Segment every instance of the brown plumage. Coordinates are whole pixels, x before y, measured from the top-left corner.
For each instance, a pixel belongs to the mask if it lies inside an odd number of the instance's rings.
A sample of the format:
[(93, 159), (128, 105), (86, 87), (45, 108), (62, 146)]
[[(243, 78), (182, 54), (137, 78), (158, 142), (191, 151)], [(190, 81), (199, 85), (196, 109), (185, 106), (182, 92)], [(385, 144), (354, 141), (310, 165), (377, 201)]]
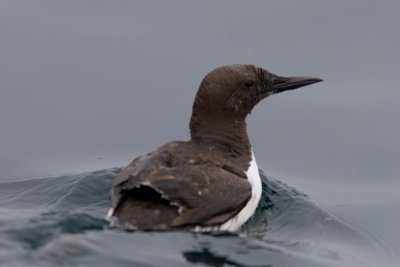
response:
[(246, 205), (253, 195), (252, 187), (246, 174), (252, 159), (251, 148), (246, 129), (245, 119), (257, 103), (268, 96), (283, 91), (293, 89), (320, 81), (321, 79), (306, 77), (283, 78), (251, 65), (231, 65), (218, 68), (206, 75), (201, 84), (195, 99), (190, 124), (191, 139), (186, 142), (171, 142), (146, 155), (138, 157), (122, 170), (113, 182), (112, 201), (113, 215), (123, 225), (129, 228), (149, 230), (190, 229), (197, 227), (217, 227), (235, 217)]

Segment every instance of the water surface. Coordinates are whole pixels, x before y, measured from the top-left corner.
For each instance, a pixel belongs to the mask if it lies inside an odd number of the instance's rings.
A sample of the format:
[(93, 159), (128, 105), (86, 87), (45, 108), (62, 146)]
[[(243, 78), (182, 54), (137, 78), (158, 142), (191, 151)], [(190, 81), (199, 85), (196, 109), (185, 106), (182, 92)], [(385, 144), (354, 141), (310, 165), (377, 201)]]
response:
[(112, 180), (118, 172), (118, 167), (94, 172), (72, 175), (23, 179), (1, 182), (1, 206), (0, 210), (1, 262), (6, 266), (42, 266), (65, 265), (90, 266), (94, 265), (133, 266), (186, 266), (200, 263), (206, 266), (333, 266), (344, 264), (351, 266), (376, 266), (383, 263), (389, 264), (393, 248), (384, 240), (374, 236), (338, 218), (321, 208), (306, 195), (276, 180), (263, 176), (263, 197), (256, 213), (238, 234), (222, 233), (160, 232), (126, 232), (120, 229), (111, 227), (103, 217), (110, 205), (108, 194)]

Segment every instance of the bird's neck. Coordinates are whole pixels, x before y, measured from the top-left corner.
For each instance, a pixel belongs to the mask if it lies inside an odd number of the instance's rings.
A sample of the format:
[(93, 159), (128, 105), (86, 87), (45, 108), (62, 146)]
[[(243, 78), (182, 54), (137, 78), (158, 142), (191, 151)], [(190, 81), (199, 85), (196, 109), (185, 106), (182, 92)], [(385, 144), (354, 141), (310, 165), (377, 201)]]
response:
[(191, 140), (197, 142), (212, 142), (226, 147), (239, 155), (247, 155), (251, 154), (251, 147), (247, 133), (245, 118), (238, 118), (227, 116), (227, 114), (199, 114), (193, 113), (190, 122), (190, 128)]

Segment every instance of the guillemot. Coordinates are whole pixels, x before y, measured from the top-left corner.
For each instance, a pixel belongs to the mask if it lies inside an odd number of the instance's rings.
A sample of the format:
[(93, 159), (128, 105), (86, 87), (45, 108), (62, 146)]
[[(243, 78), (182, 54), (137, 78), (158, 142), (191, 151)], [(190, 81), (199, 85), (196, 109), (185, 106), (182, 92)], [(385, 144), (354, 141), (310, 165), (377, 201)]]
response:
[(151, 230), (170, 230), (185, 229), (199, 231), (236, 231), (253, 215), (261, 196), (261, 181), (257, 165), (247, 133), (245, 119), (258, 102), (271, 95), (322, 81), (321, 79), (312, 77), (281, 77), (253, 65), (230, 65), (217, 68), (206, 75), (200, 85), (194, 101), (190, 123), (190, 141), (174, 141), (163, 145), (156, 150), (135, 159), (116, 176), (113, 183), (112, 196), (112, 206), (107, 217), (117, 219), (120, 225), (128, 229)]

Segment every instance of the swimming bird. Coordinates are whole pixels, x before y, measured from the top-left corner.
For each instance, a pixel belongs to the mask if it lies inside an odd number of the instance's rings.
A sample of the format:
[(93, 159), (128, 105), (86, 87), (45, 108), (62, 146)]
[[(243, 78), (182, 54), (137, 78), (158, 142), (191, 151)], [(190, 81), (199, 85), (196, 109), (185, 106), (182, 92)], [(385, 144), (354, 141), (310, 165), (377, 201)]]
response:
[(118, 223), (127, 229), (150, 230), (176, 230), (181, 229), (199, 231), (237, 231), (253, 214), (260, 200), (262, 188), (258, 167), (251, 147), (246, 128), (246, 117), (260, 101), (275, 94), (323, 81), (314, 77), (281, 77), (254, 65), (230, 65), (217, 68), (207, 74), (202, 81), (195, 98), (190, 121), (190, 141), (174, 141), (163, 145), (156, 150), (135, 159), (118, 174), (114, 180), (111, 197), (112, 205), (108, 217), (117, 219)]

